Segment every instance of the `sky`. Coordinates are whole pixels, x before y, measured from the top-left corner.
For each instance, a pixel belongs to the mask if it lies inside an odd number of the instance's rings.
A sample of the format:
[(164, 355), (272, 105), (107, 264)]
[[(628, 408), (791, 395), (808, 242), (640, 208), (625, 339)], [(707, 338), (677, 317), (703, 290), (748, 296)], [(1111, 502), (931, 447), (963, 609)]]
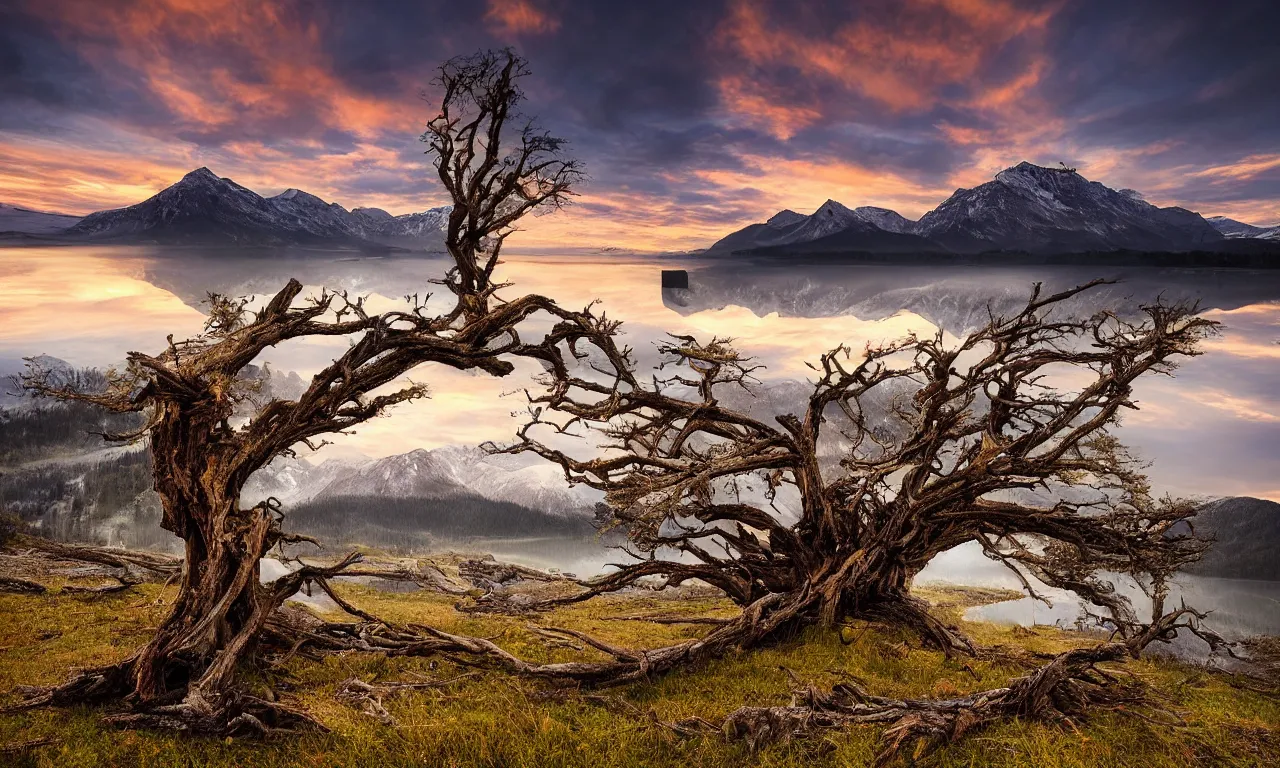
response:
[(1265, 225), (1280, 223), (1280, 47), (1280, 4), (1272, 0), (880, 0), (832, 3), (758, 0), (607, 2), (571, 0), (0, 0), (0, 202), (77, 214), (139, 202), (201, 165), (267, 196), (295, 186), (347, 207), (378, 206), (398, 215), (446, 203), (419, 138), (434, 111), (431, 79), (442, 60), (484, 48), (513, 47), (530, 61), (526, 106), (584, 162), (591, 178), (570, 210), (529, 221), (519, 243), (667, 249), (702, 248), (729, 232), (788, 207), (807, 214), (831, 197), (849, 206), (881, 205), (916, 219), (959, 188), (972, 187), (1022, 160), (1053, 166), (1062, 161), (1110, 187), (1139, 189), (1149, 201)]

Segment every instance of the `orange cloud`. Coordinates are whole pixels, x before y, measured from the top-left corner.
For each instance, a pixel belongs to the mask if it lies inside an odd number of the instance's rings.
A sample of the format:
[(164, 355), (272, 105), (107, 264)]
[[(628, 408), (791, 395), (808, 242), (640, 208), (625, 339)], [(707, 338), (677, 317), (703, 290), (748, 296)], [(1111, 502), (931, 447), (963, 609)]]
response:
[[(512, 244), (518, 247), (555, 248), (578, 245), (587, 246), (605, 244), (641, 250), (670, 250), (704, 248), (735, 229), (763, 220), (784, 207), (809, 214), (830, 197), (849, 205), (884, 205), (915, 219), (949, 195), (952, 189), (920, 183), (900, 175), (845, 162), (816, 157), (788, 161), (761, 155), (744, 155), (742, 170), (694, 170), (665, 179), (674, 187), (706, 190), (710, 202), (695, 205), (623, 189), (601, 190), (589, 189), (578, 200), (578, 204), (554, 216), (531, 219)], [(743, 199), (751, 199), (750, 212), (743, 216)]]
[(485, 20), (494, 31), (505, 36), (531, 35), (551, 33), (560, 27), (560, 21), (544, 13), (527, 0), (489, 0)]
[(791, 66), (807, 77), (820, 77), (896, 111), (922, 109), (939, 102), (942, 89), (957, 85), (973, 86), (985, 64), (1004, 44), (1026, 33), (1044, 29), (1053, 11), (1030, 11), (1000, 0), (910, 0), (894, 7), (894, 13), (875, 18), (860, 17), (819, 37), (804, 34), (772, 20), (755, 0), (736, 0), (719, 31), (721, 43), (754, 66)]
[(1189, 174), (1198, 177), (1208, 177), (1213, 179), (1215, 183), (1241, 181), (1254, 178), (1263, 173), (1271, 170), (1280, 169), (1280, 154), (1264, 154), (1245, 157), (1234, 163), (1214, 166)]
[(0, 142), (0, 198), (7, 202), (37, 209), (79, 214), (136, 203), (176, 180), (199, 163), (195, 154), (187, 147), (140, 139), (128, 153), (111, 149), (99, 150), (51, 140), (39, 139)]
[(202, 151), (190, 143), (164, 141), (134, 134), (112, 135), (113, 143), (129, 147), (128, 151), (94, 148), (48, 139), (0, 138), (0, 201), (32, 208), (78, 214), (134, 204), (173, 184), (191, 169), (203, 165), (265, 196), (296, 186), (347, 207), (382, 207), (396, 214), (423, 210), (444, 203), (443, 196), (417, 196), (389, 193), (363, 193), (354, 199), (344, 185), (361, 176), (378, 175), (400, 182), (432, 178), (430, 165), (415, 158), (407, 160), (394, 150), (371, 143), (359, 143), (352, 150), (328, 151), (317, 141), (299, 143), (313, 151), (304, 157), (256, 142), (233, 142), (215, 151)]
[(723, 106), (728, 110), (731, 119), (736, 118), (749, 125), (764, 130), (782, 140), (788, 140), (800, 130), (816, 122), (823, 116), (817, 108), (784, 104), (778, 92), (764, 94), (761, 84), (751, 83), (739, 75), (729, 75), (720, 79), (717, 85)]
[[(349, 87), (335, 74), (334, 65), (324, 49), (318, 22), (285, 15), (269, 0), (138, 0), (128, 3), (89, 3), (84, 0), (47, 0), (34, 8), (50, 18), (52, 26), (104, 72), (123, 80), (141, 79), (153, 95), (188, 127), (208, 131), (235, 124), (250, 130), (259, 122), (300, 114), (314, 114), (319, 128), (336, 128), (367, 138), (386, 130), (414, 130), (427, 116), (413, 98), (417, 82), (410, 83), (413, 73), (406, 73), (406, 92), (390, 99), (379, 99)], [(216, 59), (230, 64), (209, 68), (195, 52), (217, 49)]]

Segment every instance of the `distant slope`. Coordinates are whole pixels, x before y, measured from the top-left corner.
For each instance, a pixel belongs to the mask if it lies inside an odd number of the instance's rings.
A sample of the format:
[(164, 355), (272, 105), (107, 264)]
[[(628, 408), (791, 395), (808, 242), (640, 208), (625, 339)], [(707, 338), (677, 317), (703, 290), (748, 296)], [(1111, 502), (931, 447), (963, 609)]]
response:
[(1220, 233), (1226, 238), (1250, 238), (1266, 240), (1280, 240), (1280, 225), (1269, 227), (1255, 226), (1222, 216), (1216, 216), (1205, 219)]
[(59, 233), (78, 223), (81, 217), (64, 214), (43, 212), (12, 205), (0, 203), (0, 233), (11, 232), (40, 235)]
[(844, 253), (896, 254), (938, 254), (949, 253), (948, 249), (932, 240), (909, 232), (886, 231), (874, 225), (863, 222), (816, 239), (770, 247), (756, 248), (753, 253), (763, 255), (775, 254), (814, 255)]
[[(931, 250), (938, 249), (911, 235), (915, 223), (888, 209), (868, 206), (850, 209), (833, 200), (828, 200), (812, 214), (807, 216), (788, 210), (781, 211), (762, 224), (754, 224), (727, 236), (710, 247), (707, 252), (729, 252), (767, 248), (774, 249), (818, 243), (843, 233), (845, 243), (856, 239), (862, 248), (876, 249), (881, 243), (892, 249), (899, 249), (906, 245), (925, 245)], [(877, 237), (886, 233), (903, 236), (901, 239)], [(815, 248), (821, 252), (826, 249), (819, 245)], [(828, 241), (829, 246), (838, 241)]]
[(1216, 541), (1203, 560), (1187, 569), (1190, 573), (1218, 577), (1280, 581), (1280, 503), (1249, 497), (1231, 497), (1213, 501), (1201, 507), (1193, 521), (1198, 533), (1214, 535)]
[(438, 540), (461, 541), (476, 538), (585, 537), (595, 533), (589, 517), (567, 517), (509, 502), (495, 501), (476, 495), (462, 495), (445, 498), (363, 496), (330, 496), (315, 499), (289, 510), (289, 527), (316, 537), (329, 544), (366, 545), (407, 549), (422, 548)]
[(522, 456), (490, 455), (475, 447), (448, 446), (428, 451), (422, 449), (378, 459), (340, 472), (310, 497), (318, 499), (337, 497), (362, 497), (444, 499), (475, 495), (497, 502), (512, 503), (541, 510), (554, 515), (573, 517), (587, 517), (599, 494), (584, 486), (570, 487), (559, 468), (547, 462)]
[(396, 217), (378, 209), (358, 209), (353, 212), (296, 188), (267, 199), (227, 178), (221, 178), (203, 166), (185, 175), (180, 181), (142, 202), (131, 206), (89, 214), (61, 234), (72, 240), (140, 242), (193, 245), (355, 247), (391, 246), (440, 250), (443, 244), (443, 228), (449, 209), (442, 208)]

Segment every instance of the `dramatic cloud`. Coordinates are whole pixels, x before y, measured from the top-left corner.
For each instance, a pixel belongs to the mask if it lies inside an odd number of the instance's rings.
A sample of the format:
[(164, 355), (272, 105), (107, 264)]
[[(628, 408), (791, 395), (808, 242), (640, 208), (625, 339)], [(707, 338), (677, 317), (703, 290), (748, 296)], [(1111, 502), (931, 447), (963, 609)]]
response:
[(432, 74), (442, 60), (483, 47), (516, 46), (532, 63), (528, 106), (587, 163), (592, 180), (571, 212), (533, 221), (520, 242), (667, 248), (702, 247), (726, 232), (786, 207), (808, 212), (830, 197), (850, 205), (881, 204), (917, 218), (960, 186), (971, 186), (1020, 161), (1075, 164), (1089, 178), (1141, 191), (1149, 200), (1263, 224), (1280, 223), (1280, 101), (1269, 96), (1280, 76), (1280, 51), (1270, 38), (1280, 19), (1280, 7), (1266, 0), (1211, 4), (1189, 0), (871, 0), (855, 3), (730, 0), (598, 4), (584, 0), (389, 0), (377, 3), (335, 0), (19, 0), (0, 11), (0, 201), (78, 213), (136, 202), (201, 164), (267, 195), (295, 185), (349, 207), (372, 204), (400, 213), (444, 203), (417, 138), (431, 115)]
[(491, 24), (499, 34), (514, 36), (525, 34), (540, 34), (552, 32), (559, 28), (559, 22), (538, 9), (528, 0), (489, 0), (485, 21)]

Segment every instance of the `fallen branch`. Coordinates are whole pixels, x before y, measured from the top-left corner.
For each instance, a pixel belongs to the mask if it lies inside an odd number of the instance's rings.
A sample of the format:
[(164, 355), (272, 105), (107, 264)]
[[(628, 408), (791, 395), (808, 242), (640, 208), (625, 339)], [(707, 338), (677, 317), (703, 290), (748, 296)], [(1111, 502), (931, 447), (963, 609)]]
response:
[(345, 570), (342, 574), (342, 578), (357, 578), (361, 577), (381, 579), (389, 581), (412, 582), (420, 587), (453, 596), (459, 596), (467, 594), (471, 590), (446, 576), (438, 567), (428, 563), (425, 568), (417, 569), (402, 567), (387, 569), (372, 567)]
[(616, 616), (607, 616), (601, 617), (602, 620), (611, 621), (639, 621), (658, 624), (671, 625), (678, 624), (709, 625), (718, 626), (732, 623), (732, 618), (683, 616), (672, 614), (653, 614), (651, 615)]
[(477, 676), (473, 671), (444, 680), (408, 682), (393, 681), (378, 683), (367, 683), (356, 677), (350, 678), (341, 684), (336, 695), (337, 700), (352, 706), (358, 706), (364, 714), (371, 716), (388, 726), (396, 726), (398, 721), (385, 709), (384, 701), (407, 692), (444, 688), (456, 682)]
[(11, 742), (0, 746), (0, 754), (5, 755), (15, 755), (30, 751), (42, 747), (55, 745), (61, 742), (51, 737), (41, 737), (23, 741)]
[(554, 573), (486, 558), (482, 559), (466, 560), (459, 564), (459, 575), (478, 588), (491, 590), (520, 581), (547, 582), (567, 582), (587, 587), (586, 582), (570, 574)]
[(1020, 717), (1065, 722), (1101, 711), (1124, 711), (1164, 726), (1177, 725), (1143, 716), (1136, 708), (1160, 709), (1149, 696), (1147, 686), (1135, 679), (1123, 680), (1097, 667), (1100, 663), (1121, 661), (1131, 654), (1131, 647), (1123, 643), (1109, 643), (1065, 652), (1039, 668), (1003, 687), (949, 699), (899, 699), (872, 695), (855, 682), (838, 683), (827, 693), (797, 683), (790, 706), (744, 706), (730, 713), (720, 724), (697, 717), (666, 725), (674, 730), (687, 735), (718, 733), (731, 740), (744, 740), (753, 753), (773, 743), (784, 743), (823, 731), (861, 724), (886, 724), (876, 765), (890, 764), (908, 746), (916, 743), (915, 758), (1005, 717)]
[(159, 553), (103, 547), (67, 544), (31, 536), (21, 536), (14, 542), (15, 546), (36, 550), (58, 559), (95, 563), (124, 569), (137, 568), (167, 577), (180, 572), (183, 558)]
[(0, 576), (0, 592), (6, 592), (20, 594), (44, 594), (47, 590), (45, 586), (39, 583), (32, 581), (15, 577), (4, 576)]
[(116, 577), (117, 583), (97, 586), (83, 586), (71, 584), (64, 585), (60, 590), (64, 593), (97, 596), (122, 592), (128, 590), (141, 583), (141, 579), (128, 575)]

